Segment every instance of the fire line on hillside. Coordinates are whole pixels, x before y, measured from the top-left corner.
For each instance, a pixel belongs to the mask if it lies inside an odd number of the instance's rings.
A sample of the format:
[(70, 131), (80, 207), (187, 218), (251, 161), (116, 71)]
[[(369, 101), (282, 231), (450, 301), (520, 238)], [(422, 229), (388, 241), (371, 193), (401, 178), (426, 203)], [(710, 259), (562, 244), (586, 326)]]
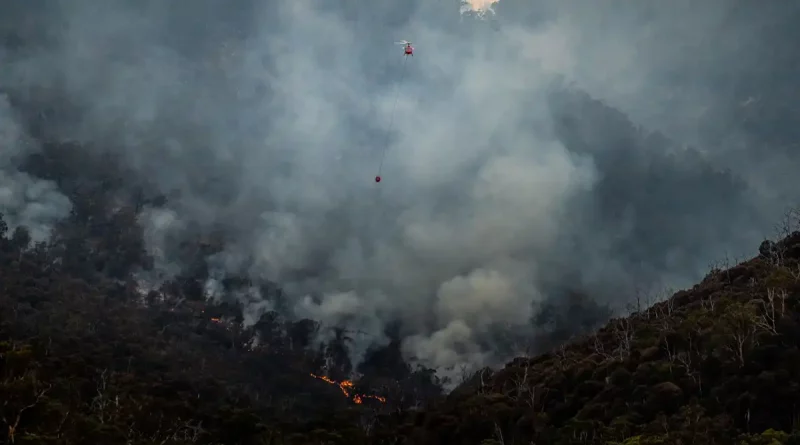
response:
[(310, 373), (311, 376), (315, 378), (326, 382), (327, 383), (338, 386), (347, 399), (351, 399), (356, 404), (362, 404), (365, 398), (377, 400), (383, 403), (387, 400), (383, 397), (373, 395), (355, 394), (351, 396), (351, 392), (354, 386), (352, 382), (348, 380), (337, 382), (325, 376), (320, 376)]

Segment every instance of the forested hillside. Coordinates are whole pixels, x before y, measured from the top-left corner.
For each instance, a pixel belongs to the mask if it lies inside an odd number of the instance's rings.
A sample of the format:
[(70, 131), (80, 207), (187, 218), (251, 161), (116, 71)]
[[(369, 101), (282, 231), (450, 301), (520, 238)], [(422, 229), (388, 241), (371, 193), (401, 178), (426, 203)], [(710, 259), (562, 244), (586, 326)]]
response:
[[(22, 227), (8, 234), (5, 223), (0, 224), (0, 353), (2, 415), (8, 443), (28, 444), (61, 443), (165, 443), (365, 443), (365, 430), (360, 423), (379, 412), (422, 405), (441, 390), (428, 370), (411, 371), (399, 355), (396, 343), (372, 353), (362, 366), (381, 369), (342, 389), (312, 376), (312, 372), (344, 380), (352, 373), (346, 351), (347, 334), (338, 331), (332, 341), (319, 350), (309, 347), (317, 324), (310, 320), (286, 322), (270, 312), (248, 329), (241, 328), (241, 310), (229, 305), (179, 299), (180, 291), (167, 289), (144, 296), (132, 285), (94, 274), (85, 275), (76, 271), (94, 269), (103, 261), (101, 257), (84, 258), (86, 265), (59, 250), (58, 244), (26, 248), (30, 238)], [(101, 243), (89, 236), (87, 243)]]
[[(402, 436), (398, 443), (445, 444), (707, 444), (799, 444), (800, 356), (800, 232), (793, 233), (778, 243), (763, 242), (756, 257), (743, 263), (714, 269), (701, 283), (648, 307), (646, 300), (628, 317), (614, 319), (596, 333), (576, 339), (538, 357), (517, 358), (495, 374), (487, 370), (430, 411), (411, 416), (380, 432), (387, 437)], [(788, 217), (796, 227), (798, 215)]]
[(25, 228), (8, 233), (3, 223), (0, 264), (0, 349), (2, 413), (7, 443), (30, 444), (126, 443), (289, 444), (690, 444), (799, 444), (800, 436), (792, 434), (800, 418), (797, 403), (800, 393), (800, 233), (795, 232), (777, 243), (763, 242), (758, 256), (741, 264), (717, 268), (701, 283), (660, 302), (642, 301), (631, 316), (612, 320), (595, 334), (575, 339), (542, 356), (517, 358), (502, 370), (479, 372), (445, 397), (429, 371), (410, 372), (395, 344), (373, 353), (362, 368), (366, 376), (353, 386), (338, 388), (309, 374), (315, 372), (346, 376), (349, 370), (332, 368), (347, 338), (341, 331), (320, 356), (308, 348), (314, 321), (282, 322), (271, 312), (249, 329), (240, 328), (237, 307), (176, 299), (169, 289), (143, 296), (133, 284), (77, 272), (83, 269), (55, 243), (30, 247)]
[[(161, 205), (166, 199), (144, 184), (136, 184), (112, 156), (73, 156), (86, 148), (62, 143), (46, 143), (41, 153), (25, 159), (25, 171), (54, 181), (73, 203), (69, 216), (58, 223), (47, 242), (35, 243), (25, 225), (11, 230), (0, 214), (0, 364), (3, 381), (0, 396), (5, 433), (0, 439), (19, 444), (80, 444), (87, 443), (166, 444), (199, 443), (214, 444), (367, 443), (369, 426), (378, 413), (422, 407), (442, 393), (442, 384), (431, 369), (413, 368), (401, 357), (400, 340), (389, 331), (390, 343), (370, 349), (359, 364), (352, 363), (350, 353), (353, 331), (323, 326), (311, 319), (287, 319), (277, 311), (268, 311), (244, 327), (245, 307), (235, 298), (208, 299), (202, 287), (209, 270), (202, 257), (220, 249), (220, 240), (201, 234), (180, 246), (187, 270), (154, 289), (139, 277), (153, 269), (153, 257), (145, 251), (144, 233), (137, 216), (143, 205)], [(283, 291), (274, 284), (231, 278), (222, 283), (228, 296), (259, 286), (258, 293), (270, 297), (279, 310)]]

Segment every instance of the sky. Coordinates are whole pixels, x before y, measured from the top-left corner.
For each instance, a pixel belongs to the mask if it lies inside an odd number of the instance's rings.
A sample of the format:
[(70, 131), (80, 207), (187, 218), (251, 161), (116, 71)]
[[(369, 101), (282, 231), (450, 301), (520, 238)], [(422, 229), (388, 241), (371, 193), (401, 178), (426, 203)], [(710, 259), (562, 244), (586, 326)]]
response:
[[(147, 180), (170, 198), (165, 207), (143, 209), (139, 219), (159, 274), (140, 277), (153, 285), (183, 269), (177, 245), (200, 232), (223, 232), (225, 249), (205, 259), (212, 272), (206, 286), (209, 298), (219, 298), (221, 278), (235, 275), (279, 283), (288, 292), (288, 316), (308, 317), (361, 332), (353, 348), (357, 357), (372, 343), (384, 341), (384, 327), (400, 322), (405, 357), (448, 374), (452, 368), (498, 364), (509, 357), (496, 332), (534, 333), (536, 309), (575, 291), (620, 310), (640, 291), (691, 285), (717, 260), (752, 255), (784, 208), (797, 200), (796, 155), (789, 97), (797, 90), (790, 24), (800, 8), (789, 5), (756, 8), (743, 1), (655, 2), (517, 0), (313, 1), (182, 1), (78, 0), (17, 4), (0, 21), (0, 31), (30, 43), (0, 48), (0, 53), (0, 209), (11, 223), (33, 227), (35, 239), (47, 239), (49, 227), (69, 213), (70, 203), (54, 184), (20, 171), (23, 158), (39, 149), (10, 97), (27, 102), (68, 104), (70, 112), (46, 129), (51, 138), (82, 142), (86, 150), (111, 151), (136, 175)], [(273, 303), (255, 291), (235, 295), (247, 305), (246, 322), (252, 322)], [(415, 57), (404, 61), (399, 40), (414, 42)], [(372, 181), (385, 151), (381, 184)]]

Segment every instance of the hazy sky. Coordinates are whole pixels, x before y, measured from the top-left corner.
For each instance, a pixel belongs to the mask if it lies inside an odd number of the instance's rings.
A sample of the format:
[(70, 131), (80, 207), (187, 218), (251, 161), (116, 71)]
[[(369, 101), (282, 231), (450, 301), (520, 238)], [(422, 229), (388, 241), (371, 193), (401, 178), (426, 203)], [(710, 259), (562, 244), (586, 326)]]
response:
[[(635, 287), (691, 284), (720, 256), (751, 254), (784, 206), (795, 200), (797, 152), (774, 134), (791, 134), (788, 125), (772, 127), (758, 118), (775, 114), (794, 81), (789, 31), (798, 6), (763, 6), (728, 0), (657, 2), (514, 0), (460, 2), (456, 0), (243, 1), (77, 0), (13, 6), (1, 21), (4, 35), (22, 36), (28, 45), (0, 49), (0, 89), (25, 100), (69, 104), (71, 112), (48, 129), (53, 135), (117, 153), (126, 165), (172, 198), (164, 208), (146, 208), (140, 217), (160, 271), (168, 275), (181, 269), (175, 246), (196, 231), (222, 230), (227, 243), (224, 251), (206, 259), (213, 270), (208, 292), (218, 289), (218, 278), (237, 273), (281, 283), (289, 292), (292, 313), (368, 332), (358, 349), (381, 337), (386, 322), (401, 321), (406, 354), (436, 368), (498, 362), (491, 338), (497, 327), (526, 332), (538, 303), (558, 300), (566, 291), (581, 291), (602, 302), (620, 306), (632, 298)], [(0, 208), (14, 224), (31, 224), (43, 238), (50, 223), (69, 212), (69, 203), (53, 184), (17, 171), (23, 156), (37, 149), (25, 133), (22, 113), (0, 98)], [(252, 318), (270, 305), (257, 294), (245, 296)], [(403, 69), (401, 38), (414, 42), (416, 53)], [(373, 183), (383, 149), (387, 149), (381, 185)], [(661, 130), (673, 143), (649, 134)]]

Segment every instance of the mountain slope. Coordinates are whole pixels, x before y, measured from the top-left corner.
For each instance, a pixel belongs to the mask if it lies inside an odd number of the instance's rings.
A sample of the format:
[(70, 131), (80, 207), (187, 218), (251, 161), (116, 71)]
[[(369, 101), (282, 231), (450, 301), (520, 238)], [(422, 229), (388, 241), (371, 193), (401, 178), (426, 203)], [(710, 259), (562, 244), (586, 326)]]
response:
[[(369, 374), (354, 383), (346, 398), (338, 387), (311, 377), (311, 373), (336, 373), (341, 366), (342, 334), (317, 348), (312, 345), (314, 331), (320, 327), (310, 320), (285, 321), (269, 312), (250, 328), (241, 328), (241, 309), (229, 304), (186, 300), (177, 284), (143, 296), (134, 283), (100, 278), (90, 262), (76, 259), (82, 251), (73, 245), (72, 255), (65, 255), (60, 243), (30, 245), (28, 231), (19, 227), (10, 234), (0, 216), (0, 420), (3, 430), (1, 443), (34, 444), (124, 443), (129, 444), (185, 444), (189, 443), (270, 444), (306, 443), (314, 437), (327, 437), (327, 443), (364, 443), (367, 438), (359, 420), (376, 412), (421, 403), (440, 390), (428, 371), (407, 369), (401, 376), (393, 376), (390, 367), (383, 369), (384, 379)], [(391, 398), (391, 404), (369, 397), (377, 392)], [(391, 361), (391, 348), (385, 349), (381, 361)], [(91, 246), (96, 239), (88, 237), (84, 241)]]
[[(402, 381), (385, 369), (370, 373), (350, 391), (366, 393), (377, 390), (389, 399), (385, 403), (366, 397), (355, 405), (337, 387), (313, 378), (308, 370), (320, 370), (319, 357), (304, 344), (313, 328), (308, 320), (291, 324), (283, 332), (272, 314), (248, 330), (227, 322), (237, 310), (224, 304), (184, 302), (151, 293), (144, 305), (136, 289), (111, 281), (88, 282), (65, 269), (57, 249), (40, 244), (28, 249), (25, 230), (3, 231), (0, 240), (0, 393), (6, 442), (22, 444), (88, 443), (365, 444), (710, 444), (793, 444), (800, 437), (789, 433), (797, 427), (800, 386), (800, 232), (794, 232), (778, 243), (764, 242), (757, 257), (733, 267), (715, 269), (698, 285), (652, 305), (642, 300), (642, 308), (626, 318), (613, 319), (595, 334), (580, 338), (537, 357), (520, 357), (496, 372), (481, 370), (444, 399), (431, 399), (430, 371), (404, 372)], [(375, 354), (373, 368), (392, 361), (393, 346)], [(253, 346), (255, 336), (264, 342)]]
[(568, 343), (547, 354), (532, 358), (518, 358), (494, 374), (486, 369), (429, 412), (392, 420), (386, 424), (379, 443), (450, 444), (688, 444), (692, 443), (713, 444), (777, 444), (800, 443), (800, 436), (787, 433), (798, 428), (800, 388), (800, 234), (796, 232), (777, 243), (763, 242), (759, 256), (731, 268), (713, 270), (700, 284), (624, 318), (614, 319), (596, 333)]

